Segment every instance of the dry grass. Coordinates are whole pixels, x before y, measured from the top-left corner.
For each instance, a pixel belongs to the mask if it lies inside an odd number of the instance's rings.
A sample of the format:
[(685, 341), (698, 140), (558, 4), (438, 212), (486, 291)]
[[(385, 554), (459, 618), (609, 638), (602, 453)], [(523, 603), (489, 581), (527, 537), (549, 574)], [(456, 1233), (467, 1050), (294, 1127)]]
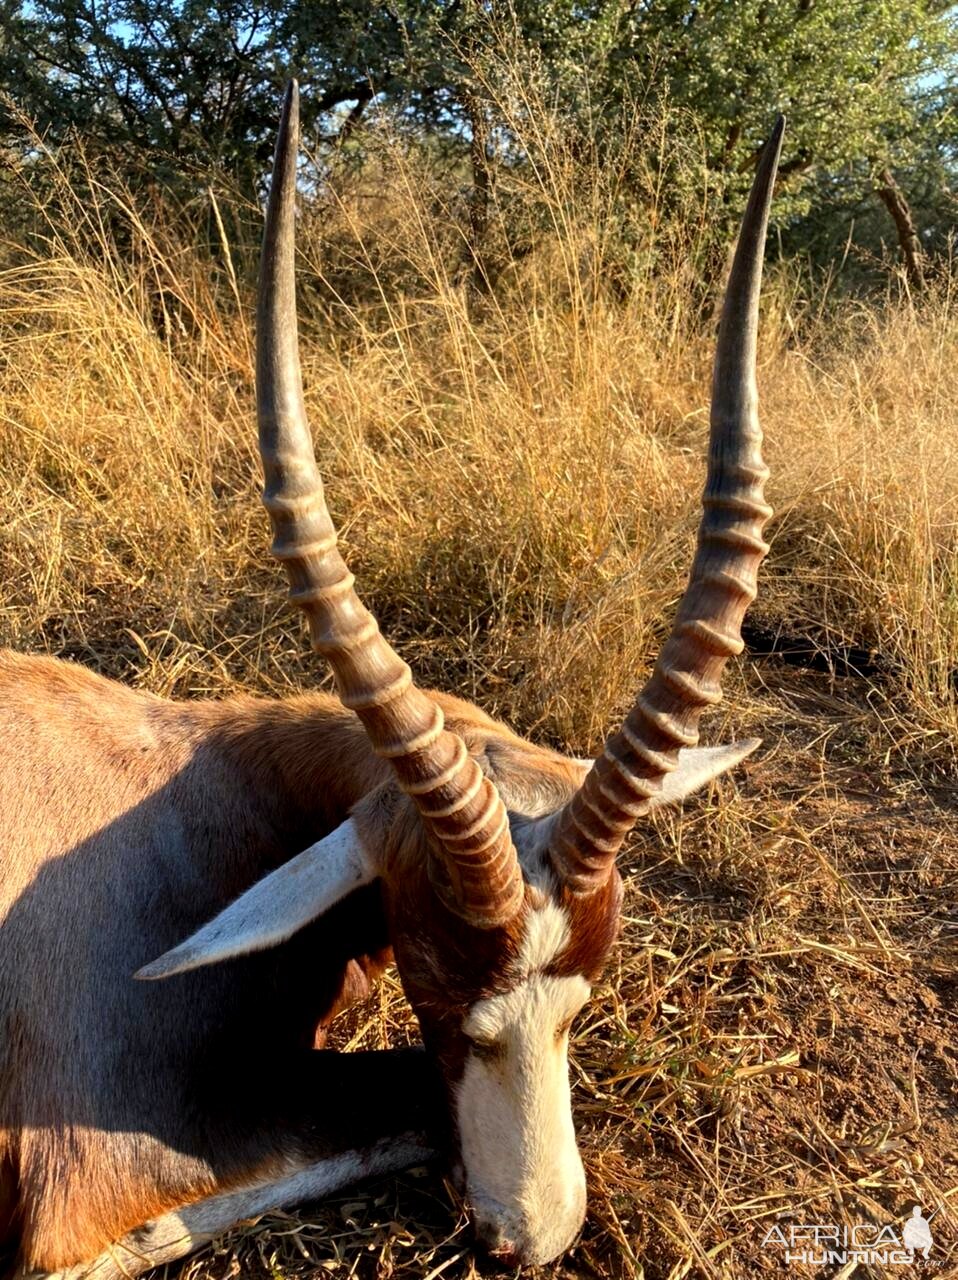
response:
[[(709, 722), (710, 737), (762, 732), (768, 745), (750, 769), (634, 843), (627, 864), (626, 927), (610, 974), (574, 1036), (575, 1101), (592, 1193), (587, 1232), (558, 1274), (669, 1279), (782, 1275), (781, 1254), (759, 1244), (774, 1215), (828, 1222), (900, 1220), (915, 1202), (936, 1207), (937, 1275), (955, 1274), (958, 1183), (955, 768), (958, 668), (958, 316), (952, 292), (814, 310), (785, 269), (769, 282), (759, 370), (776, 516), (754, 627), (818, 656), (799, 669), (772, 656), (732, 671), (727, 708)], [(695, 257), (704, 217), (670, 243), (647, 208), (648, 235), (611, 269), (619, 179), (569, 155), (522, 101), (513, 107), (538, 165), (502, 180), (489, 239), (499, 255), (496, 295), (476, 298), (464, 287), (457, 199), (393, 136), (374, 137), (365, 169), (340, 178), (336, 200), (304, 214), (305, 374), (317, 449), (350, 558), (367, 597), (422, 679), (472, 697), (522, 731), (581, 753), (595, 749), (645, 673), (682, 584), (696, 523), (706, 427), (710, 324), (680, 249)], [(12, 253), (0, 279), (0, 482), (5, 520), (0, 542), (3, 642), (71, 657), (155, 692), (189, 698), (253, 689), (280, 695), (324, 679), (281, 603), (279, 576), (269, 563), (253, 444), (248, 287), (223, 266), (216, 270), (103, 188), (73, 204), (69, 175), (59, 174), (59, 210), (30, 254)], [(469, 1276), (475, 1265), (463, 1223), (436, 1173), (419, 1172), (233, 1234), (188, 1267), (187, 1275)], [(415, 1032), (394, 981), (342, 1023), (342, 1044), (395, 1043)], [(522, 208), (536, 228), (532, 251), (509, 255), (496, 217)], [(793, 1266), (792, 1275), (851, 1273)]]

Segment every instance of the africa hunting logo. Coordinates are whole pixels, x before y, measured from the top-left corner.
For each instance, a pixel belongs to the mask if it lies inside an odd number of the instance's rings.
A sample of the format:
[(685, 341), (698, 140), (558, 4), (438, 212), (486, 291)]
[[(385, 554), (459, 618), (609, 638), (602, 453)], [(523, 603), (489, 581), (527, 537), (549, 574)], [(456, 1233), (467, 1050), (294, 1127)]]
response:
[(930, 1224), (938, 1211), (933, 1212), (927, 1219), (923, 1216), (921, 1206), (916, 1205), (901, 1228), (891, 1224), (878, 1227), (872, 1224), (841, 1225), (833, 1224), (776, 1224), (769, 1228), (762, 1241), (762, 1248), (785, 1248), (785, 1263), (813, 1265), (847, 1264), (884, 1265), (909, 1265), (919, 1258), (928, 1259), (934, 1245)]

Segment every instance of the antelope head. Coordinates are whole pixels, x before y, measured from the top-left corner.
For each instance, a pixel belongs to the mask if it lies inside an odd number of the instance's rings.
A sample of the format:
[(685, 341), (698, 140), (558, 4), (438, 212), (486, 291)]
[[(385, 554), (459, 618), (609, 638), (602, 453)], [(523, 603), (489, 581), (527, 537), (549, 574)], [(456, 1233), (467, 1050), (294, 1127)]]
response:
[(704, 750), (697, 747), (700, 714), (721, 698), (720, 678), (728, 657), (742, 652), (741, 621), (755, 593), (767, 518), (755, 379), (757, 312), (767, 220), (784, 123), (780, 118), (760, 160), (727, 288), (714, 370), (710, 452), (702, 522), (689, 580), (663, 651), (628, 715), (594, 762), (574, 760), (526, 742), (467, 703), (421, 691), (356, 594), (328, 512), (305, 414), (299, 364), (294, 285), (294, 212), (298, 122), (297, 90), (292, 84), (284, 101), (265, 227), (258, 313), (257, 398), (266, 505), (275, 531), (274, 554), (286, 567), (293, 599), (308, 616), (314, 648), (331, 663), (341, 700), (363, 723), (372, 749), (391, 764), (393, 781), (364, 797), (343, 826), (257, 884), (191, 938), (140, 972), (156, 978), (279, 943), (360, 885), (380, 881), (399, 975), (445, 1081), (455, 1137), (455, 1170), (482, 1244), (508, 1263), (545, 1263), (570, 1246), (585, 1216), (585, 1180), (572, 1123), (567, 1058), (568, 1030), (604, 966), (617, 931), (621, 895), (616, 856), (636, 822), (660, 804), (675, 803), (750, 754), (757, 740)]

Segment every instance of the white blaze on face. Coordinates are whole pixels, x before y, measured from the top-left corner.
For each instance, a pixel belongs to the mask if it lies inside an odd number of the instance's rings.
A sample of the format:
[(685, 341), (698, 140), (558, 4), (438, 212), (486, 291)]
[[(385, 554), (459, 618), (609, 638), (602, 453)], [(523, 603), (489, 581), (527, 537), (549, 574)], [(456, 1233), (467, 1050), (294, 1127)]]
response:
[(553, 976), (541, 972), (568, 942), (569, 932), (565, 913), (549, 901), (530, 916), (513, 990), (477, 1002), (469, 1011), (462, 1028), (472, 1042), (457, 1095), (457, 1115), (466, 1194), (482, 1244), (526, 1265), (551, 1261), (571, 1244), (583, 1221), (585, 1210), (585, 1178), (573, 1128), (567, 1058), (569, 1025), (590, 994), (589, 984), (580, 976)]

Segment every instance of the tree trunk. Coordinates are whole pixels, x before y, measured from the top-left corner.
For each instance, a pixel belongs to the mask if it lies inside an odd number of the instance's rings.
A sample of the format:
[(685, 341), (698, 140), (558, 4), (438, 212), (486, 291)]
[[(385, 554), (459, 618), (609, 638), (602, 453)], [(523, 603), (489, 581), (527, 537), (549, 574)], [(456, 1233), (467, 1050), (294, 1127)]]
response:
[(908, 281), (913, 289), (920, 291), (925, 285), (925, 258), (909, 203), (888, 167), (883, 167), (880, 172), (877, 193), (887, 209), (895, 225)]
[(339, 130), (336, 141), (341, 144), (346, 141), (359, 124), (366, 108), (373, 99), (374, 93), (372, 84), (368, 82), (357, 92), (355, 105), (350, 109)]

